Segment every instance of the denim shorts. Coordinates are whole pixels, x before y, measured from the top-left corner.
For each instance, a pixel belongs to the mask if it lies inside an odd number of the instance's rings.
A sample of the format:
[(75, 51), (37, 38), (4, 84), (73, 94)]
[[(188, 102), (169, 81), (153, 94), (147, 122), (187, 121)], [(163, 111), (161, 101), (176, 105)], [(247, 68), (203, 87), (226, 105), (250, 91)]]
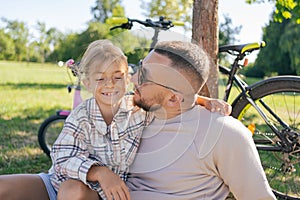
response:
[(41, 177), (41, 178), (43, 181), (48, 193), (49, 197), (50, 200), (56, 200), (57, 196), (57, 192), (56, 191), (51, 183), (50, 178), (51, 174), (41, 173), (39, 173), (38, 176)]

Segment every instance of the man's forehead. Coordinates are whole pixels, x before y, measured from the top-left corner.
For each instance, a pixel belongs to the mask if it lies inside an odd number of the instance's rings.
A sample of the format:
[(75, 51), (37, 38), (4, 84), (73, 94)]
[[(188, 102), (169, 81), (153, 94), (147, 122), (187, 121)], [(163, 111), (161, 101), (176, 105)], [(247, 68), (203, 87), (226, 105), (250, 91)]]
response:
[(142, 63), (144, 71), (146, 72), (148, 76), (147, 78), (157, 79), (158, 77), (164, 78), (167, 76), (177, 76), (173, 74), (178, 74), (179, 72), (171, 67), (171, 60), (167, 57), (164, 55), (159, 54), (152, 50), (145, 58)]
[(156, 52), (152, 50), (144, 59), (143, 62), (144, 64), (157, 63), (161, 65), (164, 65), (169, 66), (169, 65), (171, 62), (171, 60), (167, 57), (158, 53), (156, 53)]

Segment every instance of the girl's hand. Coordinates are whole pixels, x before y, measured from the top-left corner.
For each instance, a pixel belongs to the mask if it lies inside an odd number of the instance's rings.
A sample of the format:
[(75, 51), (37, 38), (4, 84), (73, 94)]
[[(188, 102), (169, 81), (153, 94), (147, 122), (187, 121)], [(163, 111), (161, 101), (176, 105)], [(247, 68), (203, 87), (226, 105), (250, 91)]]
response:
[(204, 107), (212, 112), (218, 112), (222, 114), (222, 115), (226, 115), (226, 116), (230, 115), (230, 114), (232, 110), (232, 109), (231, 105), (224, 101), (219, 99), (212, 99), (208, 101), (207, 101), (204, 106)]
[(88, 174), (90, 180), (97, 180), (101, 186), (102, 189), (107, 198), (107, 200), (130, 200), (130, 194), (128, 188), (123, 180), (117, 175), (109, 169), (107, 167), (101, 166), (93, 166), (90, 170)]
[(204, 106), (204, 107), (212, 112), (218, 112), (222, 114), (223, 115), (230, 115), (232, 109), (231, 105), (224, 101), (219, 99), (215, 99), (207, 97), (201, 96), (198, 95), (197, 99), (196, 104)]

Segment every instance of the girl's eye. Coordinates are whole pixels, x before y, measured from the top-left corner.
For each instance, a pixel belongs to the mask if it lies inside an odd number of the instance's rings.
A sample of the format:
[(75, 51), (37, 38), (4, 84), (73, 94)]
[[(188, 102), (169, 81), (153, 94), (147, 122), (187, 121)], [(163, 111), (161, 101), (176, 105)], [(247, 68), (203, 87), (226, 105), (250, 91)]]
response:
[(122, 80), (123, 78), (124, 77), (118, 76), (114, 78), (117, 80)]
[(104, 81), (104, 78), (100, 78), (96, 79), (97, 82), (101, 82)]

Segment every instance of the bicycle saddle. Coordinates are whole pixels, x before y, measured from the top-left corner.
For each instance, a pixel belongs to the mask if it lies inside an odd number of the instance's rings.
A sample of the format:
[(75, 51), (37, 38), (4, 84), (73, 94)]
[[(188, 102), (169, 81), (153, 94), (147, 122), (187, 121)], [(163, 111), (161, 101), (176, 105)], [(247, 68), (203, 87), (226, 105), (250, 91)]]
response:
[(228, 45), (220, 46), (219, 49), (219, 53), (221, 52), (225, 52), (234, 51), (240, 53), (238, 54), (243, 54), (247, 52), (253, 52), (251, 51), (256, 50), (262, 48), (266, 46), (266, 44), (263, 40), (262, 42), (249, 43), (245, 44), (232, 45)]

